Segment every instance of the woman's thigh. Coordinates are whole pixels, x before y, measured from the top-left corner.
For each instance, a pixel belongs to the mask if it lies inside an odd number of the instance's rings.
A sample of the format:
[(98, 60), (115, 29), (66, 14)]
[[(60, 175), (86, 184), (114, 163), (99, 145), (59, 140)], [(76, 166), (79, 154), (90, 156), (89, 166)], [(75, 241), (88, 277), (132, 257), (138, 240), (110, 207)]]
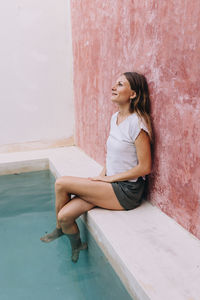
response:
[(71, 220), (72, 222), (81, 215), (86, 212), (92, 209), (95, 205), (84, 200), (77, 196), (76, 196), (70, 200), (67, 204), (62, 207), (58, 214), (58, 219), (67, 220)]
[(120, 204), (116, 196), (112, 186), (111, 183), (102, 181), (91, 180), (87, 178), (72, 176), (60, 176), (56, 181), (56, 185), (60, 186), (62, 189), (66, 190), (66, 192), (77, 195), (78, 196), (82, 199), (97, 206), (108, 209), (119, 210), (124, 210), (124, 209)]

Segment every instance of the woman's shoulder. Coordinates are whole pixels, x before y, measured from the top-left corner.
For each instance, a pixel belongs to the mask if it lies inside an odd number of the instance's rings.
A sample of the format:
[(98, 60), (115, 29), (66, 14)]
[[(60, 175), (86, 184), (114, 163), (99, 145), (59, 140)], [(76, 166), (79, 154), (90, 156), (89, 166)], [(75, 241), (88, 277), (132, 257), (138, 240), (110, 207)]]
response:
[(145, 121), (143, 117), (141, 117), (135, 112), (133, 113), (132, 114), (130, 120), (131, 124), (134, 129), (143, 129), (148, 132), (148, 128)]

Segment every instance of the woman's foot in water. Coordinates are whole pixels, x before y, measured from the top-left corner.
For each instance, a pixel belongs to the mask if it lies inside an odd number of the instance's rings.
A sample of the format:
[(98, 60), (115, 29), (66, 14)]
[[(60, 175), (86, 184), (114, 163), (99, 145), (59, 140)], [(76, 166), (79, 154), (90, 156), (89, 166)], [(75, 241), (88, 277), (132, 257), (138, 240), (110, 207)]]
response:
[(83, 250), (88, 248), (87, 242), (82, 242), (80, 236), (80, 232), (78, 229), (78, 232), (73, 234), (66, 234), (68, 237), (70, 241), (71, 247), (71, 259), (73, 262), (77, 262), (79, 258), (79, 254), (80, 250)]
[(64, 234), (62, 231), (62, 228), (58, 228), (56, 227), (52, 232), (41, 237), (40, 240), (44, 242), (50, 242), (58, 238)]
[(77, 262), (79, 258), (79, 254), (80, 250), (84, 250), (88, 248), (87, 242), (82, 242), (80, 246), (76, 248), (72, 248), (71, 260), (74, 262)]

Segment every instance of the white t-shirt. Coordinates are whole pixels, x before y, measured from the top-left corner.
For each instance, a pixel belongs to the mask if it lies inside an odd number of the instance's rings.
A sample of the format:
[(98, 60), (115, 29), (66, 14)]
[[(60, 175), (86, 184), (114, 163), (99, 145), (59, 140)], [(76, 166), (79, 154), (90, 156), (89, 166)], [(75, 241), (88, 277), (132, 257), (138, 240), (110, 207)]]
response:
[[(141, 128), (148, 132), (148, 130), (144, 122), (144, 120), (139, 117), (137, 113), (133, 113), (127, 117), (118, 125), (116, 123), (117, 119), (118, 111), (111, 116), (110, 127), (110, 131), (109, 136), (106, 143), (107, 150), (106, 159), (106, 175), (111, 176), (115, 174), (127, 171), (132, 168), (136, 166), (138, 162), (137, 154), (135, 144), (134, 142), (139, 133)], [(127, 181), (133, 182), (137, 181), (137, 178)], [(143, 177), (144, 181), (146, 179), (144, 175)]]

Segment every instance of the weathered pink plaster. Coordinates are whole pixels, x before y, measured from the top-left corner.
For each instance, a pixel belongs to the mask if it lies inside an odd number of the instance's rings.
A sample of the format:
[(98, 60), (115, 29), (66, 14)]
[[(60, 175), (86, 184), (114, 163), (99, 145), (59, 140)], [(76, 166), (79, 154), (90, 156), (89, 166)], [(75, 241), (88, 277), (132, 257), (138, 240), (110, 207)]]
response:
[(74, 74), (75, 126), (75, 143), (89, 155), (101, 164), (105, 164), (106, 142), (109, 133), (110, 117), (119, 108), (110, 101), (111, 87), (120, 73), (127, 71), (139, 71), (146, 75), (150, 87), (152, 106), (152, 120), (155, 137), (155, 144), (152, 152), (153, 156), (153, 169), (149, 179), (150, 186), (148, 199), (152, 204), (157, 206), (181, 225), (200, 239), (200, 98), (200, 2), (196, 0), (185, 1), (177, 0), (162, 1), (118, 0), (101, 1), (93, 0), (71, 0), (71, 10)]

